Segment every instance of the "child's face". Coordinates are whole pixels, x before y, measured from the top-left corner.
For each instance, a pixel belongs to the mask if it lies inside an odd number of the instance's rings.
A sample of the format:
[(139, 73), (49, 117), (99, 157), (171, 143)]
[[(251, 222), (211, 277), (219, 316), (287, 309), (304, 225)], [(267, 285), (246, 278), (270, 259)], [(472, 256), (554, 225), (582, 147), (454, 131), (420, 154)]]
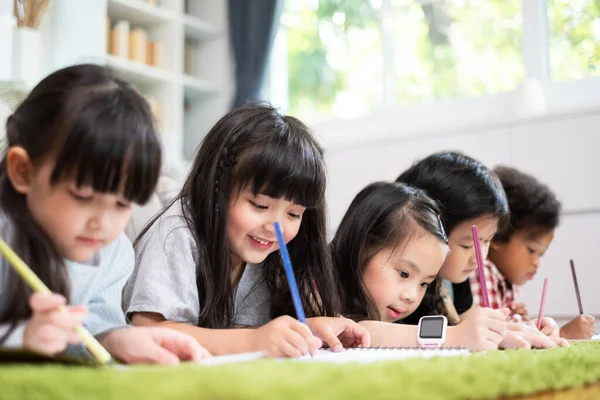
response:
[(131, 214), (131, 203), (118, 195), (98, 193), (89, 187), (77, 187), (73, 181), (65, 180), (53, 186), (50, 185), (50, 179), (54, 166), (54, 162), (45, 162), (34, 170), (31, 176), (31, 184), (26, 194), (27, 205), (34, 219), (51, 239), (61, 255), (70, 260), (78, 262), (84, 262), (90, 260), (95, 253), (115, 240), (124, 230)]
[(363, 273), (363, 281), (378, 310), (381, 320), (385, 322), (394, 322), (402, 319), (414, 312), (422, 300), (428, 285), (435, 279), (447, 253), (447, 247), (431, 234), (423, 234), (419, 237), (411, 240), (406, 244), (383, 249), (370, 259)]
[(483, 260), (486, 259), (491, 241), (497, 230), (498, 224), (498, 219), (491, 216), (484, 216), (477, 218), (465, 221), (456, 226), (449, 235), (449, 244), (450, 252), (443, 265), (440, 272), (441, 277), (455, 283), (460, 283), (465, 281), (471, 273), (477, 269), (476, 259), (471, 227), (477, 225), (480, 239), (480, 246)]
[(245, 262), (255, 264), (263, 262), (269, 254), (279, 249), (274, 224), (277, 220), (281, 226), (286, 244), (290, 242), (298, 233), (305, 207), (282, 199), (276, 199), (263, 195), (254, 195), (248, 186), (240, 192), (239, 196), (229, 204), (229, 216), (227, 229), (228, 243), (234, 267)]
[(490, 251), (489, 258), (498, 268), (507, 280), (513, 284), (518, 285), (523, 285), (529, 280), (533, 279), (540, 265), (541, 258), (553, 240), (555, 230), (544, 232), (530, 228), (516, 231), (511, 236), (508, 242), (504, 243), (492, 243)]

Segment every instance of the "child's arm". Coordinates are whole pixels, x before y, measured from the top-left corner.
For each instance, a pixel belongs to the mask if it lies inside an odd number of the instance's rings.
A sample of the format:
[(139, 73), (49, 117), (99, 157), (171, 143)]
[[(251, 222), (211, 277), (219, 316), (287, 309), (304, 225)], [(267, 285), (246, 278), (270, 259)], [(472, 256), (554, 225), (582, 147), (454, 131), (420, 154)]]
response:
[[(493, 350), (498, 348), (498, 344), (503, 340), (506, 334), (506, 313), (500, 311), (476, 307), (467, 312), (465, 320), (456, 326), (448, 327), (445, 346), (463, 346), (474, 351)], [(369, 331), (371, 338), (372, 346), (418, 346), (417, 337), (417, 326), (389, 323), (377, 321), (362, 321), (358, 323)]]
[(154, 313), (135, 313), (132, 320), (135, 326), (165, 326), (191, 335), (207, 349), (211, 354), (218, 355), (241, 353), (245, 352), (264, 351), (268, 356), (277, 357), (298, 357), (309, 353), (313, 353), (322, 346), (321, 340), (314, 336), (308, 327), (292, 317), (286, 316), (280, 317), (256, 329), (209, 329), (166, 320), (162, 315)]
[(198, 362), (210, 356), (207, 350), (198, 343), (194, 338), (187, 334), (163, 327), (137, 327), (117, 329), (98, 336), (98, 340), (111, 354), (128, 363), (140, 363), (170, 365), (177, 364), (181, 361), (189, 361)]
[(211, 329), (199, 327), (184, 323), (180, 323), (166, 320), (162, 315), (155, 313), (135, 313), (132, 319), (132, 323), (136, 326), (165, 326), (190, 335), (203, 345), (212, 355), (221, 355), (248, 352), (252, 351), (250, 344), (252, 329)]
[[(408, 325), (378, 321), (368, 320), (357, 323), (368, 331), (371, 339), (371, 345), (377, 347), (410, 347), (419, 346), (417, 339), (417, 325)], [(450, 336), (451, 326), (448, 330), (447, 336)]]

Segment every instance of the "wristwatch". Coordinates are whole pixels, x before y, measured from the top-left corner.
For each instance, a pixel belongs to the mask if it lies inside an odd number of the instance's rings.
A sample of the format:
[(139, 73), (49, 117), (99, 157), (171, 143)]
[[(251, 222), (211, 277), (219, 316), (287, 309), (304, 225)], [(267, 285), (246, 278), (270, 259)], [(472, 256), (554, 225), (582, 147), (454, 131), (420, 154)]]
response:
[(417, 338), (418, 342), (422, 347), (433, 348), (439, 347), (446, 341), (446, 334), (448, 323), (446, 316), (437, 315), (435, 316), (425, 316), (419, 319)]

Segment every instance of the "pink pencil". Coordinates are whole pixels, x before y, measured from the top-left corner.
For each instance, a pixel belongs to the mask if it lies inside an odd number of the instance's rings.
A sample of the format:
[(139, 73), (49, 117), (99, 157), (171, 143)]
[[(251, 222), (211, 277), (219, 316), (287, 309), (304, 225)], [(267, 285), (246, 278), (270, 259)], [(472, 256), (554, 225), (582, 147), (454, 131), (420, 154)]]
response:
[(537, 330), (541, 330), (543, 315), (546, 297), (547, 291), (548, 282), (548, 278), (544, 278), (544, 283), (542, 295), (540, 307), (537, 323)]
[(482, 293), (482, 297), (483, 307), (489, 307), (489, 301), (485, 275), (483, 267), (483, 262), (481, 250), (480, 246), (480, 242), (477, 225), (472, 225), (472, 232), (474, 243), (474, 247), (476, 255), (476, 259), (478, 270), (478, 274)]

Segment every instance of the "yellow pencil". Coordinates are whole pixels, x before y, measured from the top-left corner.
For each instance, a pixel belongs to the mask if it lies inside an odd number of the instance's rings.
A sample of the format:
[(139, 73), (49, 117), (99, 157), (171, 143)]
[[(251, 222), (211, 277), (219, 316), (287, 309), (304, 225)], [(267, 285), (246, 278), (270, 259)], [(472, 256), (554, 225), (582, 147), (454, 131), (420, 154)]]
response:
[[(34, 291), (44, 294), (52, 294), (49, 289), (29, 267), (8, 245), (5, 241), (0, 238), (0, 251), (13, 267), (18, 274), (25, 280)], [(77, 326), (76, 330), (87, 347), (100, 364), (105, 364), (111, 361), (111, 356), (105, 348), (82, 326)], [(58, 309), (62, 312), (67, 312), (66, 307), (62, 306)]]

